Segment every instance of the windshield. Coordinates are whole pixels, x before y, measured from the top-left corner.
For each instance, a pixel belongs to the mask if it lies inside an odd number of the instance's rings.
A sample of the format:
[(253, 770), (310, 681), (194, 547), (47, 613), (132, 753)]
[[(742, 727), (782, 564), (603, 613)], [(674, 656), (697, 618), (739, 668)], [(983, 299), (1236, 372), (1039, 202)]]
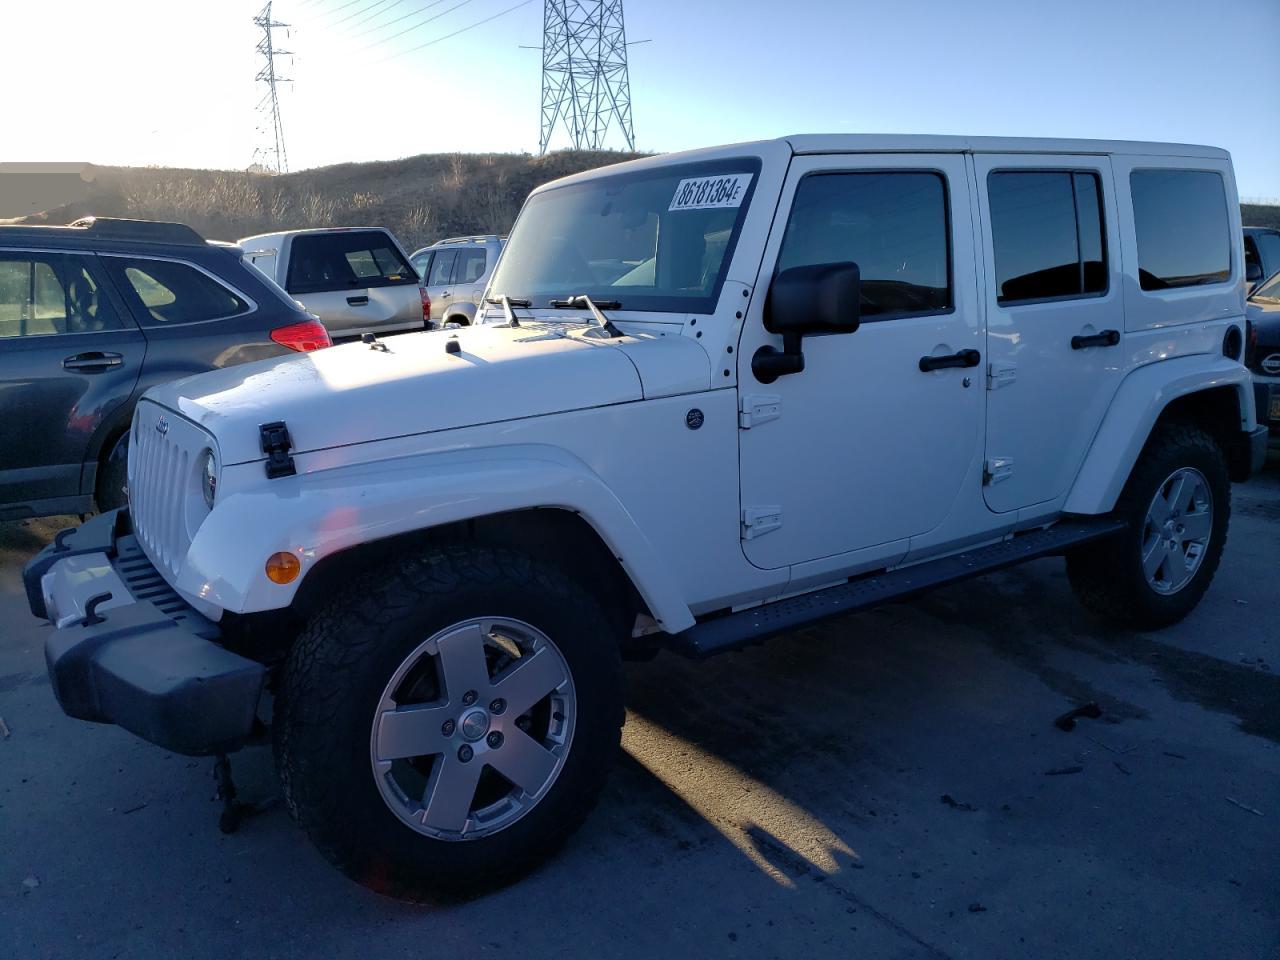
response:
[(597, 301), (616, 301), (624, 310), (707, 313), (713, 311), (760, 169), (759, 159), (745, 158), (666, 167), (634, 174), (619, 174), (552, 189), (531, 198), (522, 210), (492, 279), (490, 296), (529, 300), (537, 307), (584, 293)]
[(1280, 272), (1277, 272), (1268, 280), (1255, 289), (1251, 295), (1250, 299), (1280, 300)]

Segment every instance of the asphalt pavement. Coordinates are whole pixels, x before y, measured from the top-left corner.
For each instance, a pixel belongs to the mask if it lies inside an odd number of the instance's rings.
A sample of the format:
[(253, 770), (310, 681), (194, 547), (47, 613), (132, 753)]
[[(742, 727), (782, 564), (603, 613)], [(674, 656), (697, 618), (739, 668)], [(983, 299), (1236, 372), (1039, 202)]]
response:
[[(1280, 959), (1280, 466), (1274, 459), (1266, 473), (1236, 490), (1230, 537), (1217, 579), (1200, 607), (1183, 624), (1159, 633), (1124, 633), (1102, 626), (1073, 602), (1060, 560), (1045, 560), (698, 664), (669, 655), (628, 667), (629, 711), (622, 757), (596, 812), (557, 859), (512, 888), (456, 907), (422, 908), (391, 902), (347, 881), (315, 852), (279, 803), (269, 749), (251, 749), (234, 760), (242, 795), (276, 804), (232, 836), (220, 834), (210, 762), (168, 754), (116, 728), (68, 720), (56, 707), (43, 666), (44, 626), (30, 617), (20, 587), (20, 567), (67, 519), (0, 525), (0, 958), (261, 958), (582, 957), (1153, 958)], [(1088, 700), (1103, 713), (1063, 733), (1053, 718)]]

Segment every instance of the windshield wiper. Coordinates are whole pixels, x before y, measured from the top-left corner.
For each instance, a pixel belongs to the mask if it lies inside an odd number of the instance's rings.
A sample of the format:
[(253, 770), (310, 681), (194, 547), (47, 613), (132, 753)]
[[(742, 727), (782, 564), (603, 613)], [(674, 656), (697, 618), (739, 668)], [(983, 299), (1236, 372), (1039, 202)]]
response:
[(512, 298), (506, 295), (496, 298), (486, 298), (486, 303), (501, 306), (509, 327), (520, 327), (519, 321), (514, 311), (513, 307), (530, 308), (532, 304), (531, 300), (522, 298)]
[(617, 300), (594, 302), (586, 293), (565, 299), (551, 301), (550, 305), (554, 308), (562, 308), (579, 309), (584, 307), (592, 313), (598, 327), (606, 332), (610, 338), (623, 336), (622, 332), (601, 312), (601, 308), (614, 309), (621, 309), (621, 303)]

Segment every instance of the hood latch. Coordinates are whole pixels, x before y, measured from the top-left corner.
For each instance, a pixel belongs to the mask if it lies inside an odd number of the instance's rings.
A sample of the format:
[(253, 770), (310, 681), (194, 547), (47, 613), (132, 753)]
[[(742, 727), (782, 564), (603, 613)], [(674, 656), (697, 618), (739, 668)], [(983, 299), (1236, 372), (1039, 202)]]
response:
[(296, 466), (289, 452), (292, 446), (291, 436), (284, 420), (260, 425), (260, 442), (263, 453), (267, 455), (265, 466), (267, 479), (273, 479), (296, 475)]

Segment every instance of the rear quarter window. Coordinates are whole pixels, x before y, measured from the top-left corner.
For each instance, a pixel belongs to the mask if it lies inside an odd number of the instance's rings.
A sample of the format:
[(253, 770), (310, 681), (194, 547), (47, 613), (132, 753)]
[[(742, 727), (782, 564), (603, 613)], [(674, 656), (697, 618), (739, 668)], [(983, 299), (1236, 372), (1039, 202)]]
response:
[(248, 312), (252, 306), (246, 299), (226, 285), (187, 263), (132, 257), (103, 256), (102, 260), (144, 326), (169, 326), (228, 318)]
[(1229, 279), (1231, 268), (1231, 238), (1225, 186), (1221, 174), (1211, 171), (1149, 169), (1132, 171), (1130, 179), (1138, 253), (1139, 280), (1142, 290), (1154, 291), (1222, 282)]
[(292, 242), (286, 287), (290, 293), (301, 294), (418, 283), (418, 275), (387, 235), (379, 231), (351, 231), (331, 234), (306, 234), (295, 237)]

